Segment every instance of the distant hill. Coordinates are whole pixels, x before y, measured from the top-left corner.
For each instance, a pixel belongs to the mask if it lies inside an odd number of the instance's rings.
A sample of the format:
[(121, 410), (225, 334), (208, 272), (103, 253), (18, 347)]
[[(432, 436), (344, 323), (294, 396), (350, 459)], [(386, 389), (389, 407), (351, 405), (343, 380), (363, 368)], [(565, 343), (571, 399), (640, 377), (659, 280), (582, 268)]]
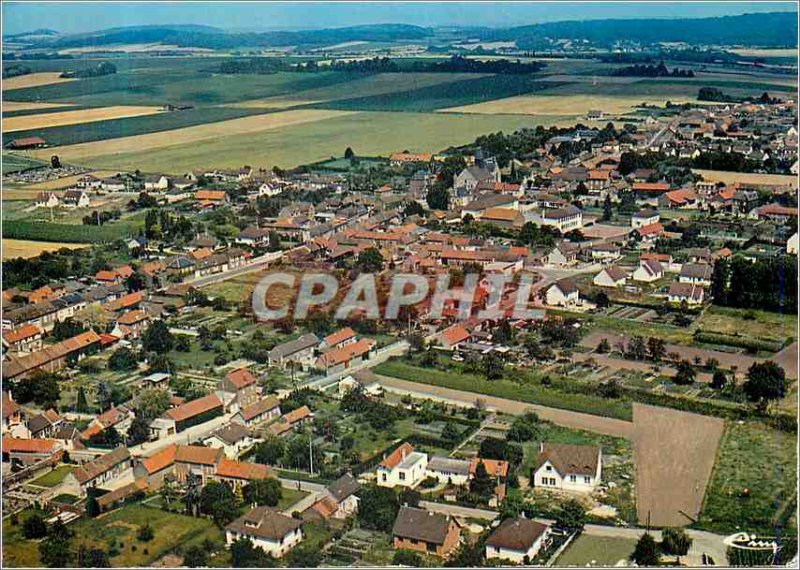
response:
[(421, 39), (432, 35), (432, 30), (417, 26), (398, 24), (379, 24), (338, 28), (296, 31), (250, 32), (229, 32), (206, 26), (144, 26), (108, 29), (86, 34), (64, 36), (42, 45), (55, 48), (92, 47), (120, 44), (151, 43), (161, 43), (189, 47), (220, 49), (243, 47), (274, 47), (294, 45), (321, 45), (334, 44), (352, 41), (371, 41), (378, 42), (402, 40)]
[(696, 45), (740, 45), (766, 47), (797, 47), (797, 12), (772, 12), (708, 18), (684, 19), (620, 19), (553, 22), (488, 31), (482, 35), (482, 39), (500, 41), (516, 41), (519, 47), (525, 49), (539, 49), (547, 45), (546, 38), (571, 39), (585, 39), (595, 45), (609, 47), (617, 41), (631, 41), (643, 44), (652, 44), (662, 42), (683, 42)]

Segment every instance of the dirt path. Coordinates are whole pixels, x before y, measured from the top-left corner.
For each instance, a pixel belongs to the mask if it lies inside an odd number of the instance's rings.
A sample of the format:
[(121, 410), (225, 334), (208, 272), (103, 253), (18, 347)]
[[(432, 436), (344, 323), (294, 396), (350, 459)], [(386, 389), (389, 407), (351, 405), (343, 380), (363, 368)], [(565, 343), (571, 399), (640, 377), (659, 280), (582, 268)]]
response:
[(424, 384), (378, 375), (380, 383), (385, 390), (424, 398), (441, 399), (460, 405), (472, 406), (479, 398), (487, 406), (504, 413), (518, 415), (530, 410), (534, 411), (543, 419), (565, 427), (593, 432), (618, 437), (631, 438), (633, 434), (633, 424), (627, 421), (549, 407), (475, 393), (457, 390)]
[(633, 443), (636, 472), (636, 500), (639, 522), (645, 525), (650, 517), (650, 524), (657, 526), (684, 526), (699, 515), (705, 491), (713, 469), (718, 445), (724, 429), (724, 420), (665, 408), (633, 403)]

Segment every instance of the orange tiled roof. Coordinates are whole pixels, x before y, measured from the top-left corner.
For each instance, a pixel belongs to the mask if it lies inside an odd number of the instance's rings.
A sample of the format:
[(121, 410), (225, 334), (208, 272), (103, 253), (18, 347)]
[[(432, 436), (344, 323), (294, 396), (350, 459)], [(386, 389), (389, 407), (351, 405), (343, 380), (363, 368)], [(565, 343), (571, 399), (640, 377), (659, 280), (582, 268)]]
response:
[(355, 332), (351, 327), (346, 327), (329, 335), (324, 338), (324, 342), (329, 346), (334, 346), (344, 341), (356, 336)]
[(140, 310), (133, 310), (135, 311), (130, 311), (121, 316), (117, 321), (118, 324), (127, 325), (132, 325), (148, 319), (148, 315), (144, 311)]
[(509, 464), (507, 461), (490, 459), (472, 458), (470, 465), (470, 474), (474, 474), (479, 463), (482, 462), (488, 474), (493, 477), (497, 476), (504, 477), (507, 475)]
[(323, 353), (319, 360), (323, 366), (333, 366), (347, 362), (356, 357), (362, 356), (371, 350), (375, 343), (372, 339), (363, 338), (355, 342), (339, 348)]
[(55, 451), (58, 443), (57, 440), (36, 438), (37, 439), (27, 439), (11, 437), (4, 437), (2, 440), (2, 453), (14, 452), (23, 453), (51, 453)]
[(224, 455), (224, 451), (220, 448), (210, 448), (201, 446), (185, 445), (178, 445), (175, 454), (175, 462), (189, 463), (193, 464), (210, 465), (214, 465), (218, 464)]
[(151, 474), (158, 472), (174, 464), (176, 455), (177, 448), (177, 444), (172, 444), (167, 447), (157, 452), (151, 456), (141, 459), (141, 463), (150, 475)]
[(226, 379), (232, 383), (238, 390), (257, 383), (256, 377), (252, 374), (248, 368), (242, 367), (230, 372), (226, 375)]
[(209, 395), (187, 402), (177, 407), (167, 411), (164, 415), (168, 418), (177, 422), (185, 420), (211, 410), (222, 406), (222, 401), (214, 393)]
[(3, 334), (3, 339), (10, 344), (12, 344), (33, 337), (42, 332), (40, 328), (33, 324), (26, 324), (19, 328), (14, 330), (5, 331)]
[(194, 197), (196, 200), (209, 201), (221, 201), (225, 199), (226, 195), (225, 191), (203, 190), (199, 190), (195, 192)]
[(233, 461), (223, 457), (219, 462), (216, 471), (217, 476), (225, 478), (231, 478), (250, 481), (266, 479), (271, 475), (270, 470), (266, 465)]
[(382, 461), (381, 460), (380, 466), (388, 469), (392, 469), (401, 463), (405, 457), (414, 452), (414, 447), (410, 444), (405, 442), (397, 448)]
[(461, 324), (456, 324), (442, 331), (441, 336), (451, 346), (465, 341), (470, 338), (470, 334)]

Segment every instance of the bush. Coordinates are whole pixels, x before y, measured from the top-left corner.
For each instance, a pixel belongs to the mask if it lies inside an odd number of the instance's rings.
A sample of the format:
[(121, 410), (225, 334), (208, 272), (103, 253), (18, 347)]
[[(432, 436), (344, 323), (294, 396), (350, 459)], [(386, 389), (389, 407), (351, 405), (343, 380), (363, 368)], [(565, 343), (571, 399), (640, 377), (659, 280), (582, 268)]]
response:
[(422, 558), (420, 554), (411, 550), (401, 549), (395, 552), (392, 562), (393, 565), (401, 565), (413, 567), (422, 567)]
[(148, 524), (144, 524), (146, 525), (140, 527), (138, 531), (137, 536), (138, 540), (144, 542), (148, 542), (154, 538), (154, 533), (152, 527)]
[(47, 526), (42, 515), (35, 513), (27, 518), (23, 523), (22, 532), (23, 536), (27, 539), (36, 539), (43, 538), (47, 533)]
[(777, 341), (773, 341), (720, 333), (706, 332), (698, 330), (694, 335), (694, 341), (702, 343), (729, 346), (738, 348), (742, 348), (751, 352), (765, 351), (768, 352), (777, 352), (783, 348), (784, 343)]

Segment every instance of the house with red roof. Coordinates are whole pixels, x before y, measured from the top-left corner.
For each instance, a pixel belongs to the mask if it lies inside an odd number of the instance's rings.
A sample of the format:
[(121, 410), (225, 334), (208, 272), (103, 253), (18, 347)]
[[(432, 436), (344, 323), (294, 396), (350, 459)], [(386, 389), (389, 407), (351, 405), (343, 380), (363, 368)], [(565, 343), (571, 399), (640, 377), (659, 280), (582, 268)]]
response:
[(428, 454), (415, 451), (411, 444), (404, 442), (381, 461), (376, 470), (376, 481), (379, 486), (390, 487), (400, 486), (413, 488), (425, 479), (428, 461)]
[(255, 375), (246, 367), (242, 367), (231, 371), (219, 382), (219, 390), (229, 393), (234, 395), (234, 401), (239, 409), (247, 408), (258, 402), (259, 398), (259, 392), (258, 381)]

